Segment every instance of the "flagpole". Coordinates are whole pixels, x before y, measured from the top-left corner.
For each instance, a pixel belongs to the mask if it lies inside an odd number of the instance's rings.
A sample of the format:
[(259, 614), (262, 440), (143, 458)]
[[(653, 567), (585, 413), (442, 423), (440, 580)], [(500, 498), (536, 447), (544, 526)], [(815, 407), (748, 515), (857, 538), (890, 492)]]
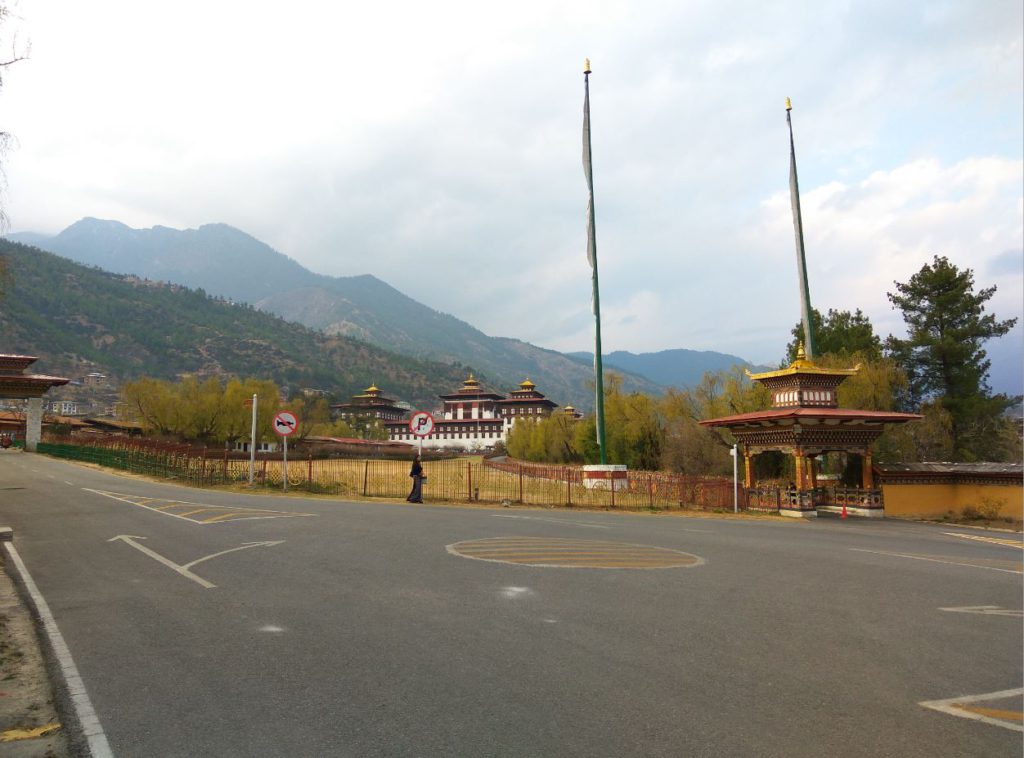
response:
[(805, 353), (808, 360), (812, 359), (817, 352), (813, 337), (813, 329), (811, 319), (812, 310), (810, 302), (800, 201), (791, 113), (792, 107), (790, 98), (786, 97), (786, 116), (789, 133), (791, 153), (790, 168), (790, 182), (791, 202), (796, 243), (799, 281), (801, 302), (801, 316), (803, 324)]
[(596, 252), (596, 242), (590, 125), (589, 88), (589, 77), (591, 70), (589, 59), (585, 59), (584, 74), (585, 81), (584, 130), (583, 134), (584, 146), (583, 160), (588, 189), (588, 257), (592, 270), (592, 302), (595, 319), (595, 358), (594, 362), (596, 385), (596, 428), (601, 464), (607, 464), (605, 434), (604, 401), (600, 311), (598, 270)]

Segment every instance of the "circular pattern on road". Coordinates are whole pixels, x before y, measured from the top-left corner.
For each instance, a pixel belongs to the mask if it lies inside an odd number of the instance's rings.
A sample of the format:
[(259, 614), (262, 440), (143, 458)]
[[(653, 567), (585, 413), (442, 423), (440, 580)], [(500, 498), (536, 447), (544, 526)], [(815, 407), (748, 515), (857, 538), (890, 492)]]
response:
[(543, 537), (498, 537), (459, 542), (447, 546), (448, 552), (461, 557), (493, 562), (544, 567), (579, 568), (651, 569), (690, 567), (704, 563), (704, 559), (688, 553), (671, 549), (617, 542)]

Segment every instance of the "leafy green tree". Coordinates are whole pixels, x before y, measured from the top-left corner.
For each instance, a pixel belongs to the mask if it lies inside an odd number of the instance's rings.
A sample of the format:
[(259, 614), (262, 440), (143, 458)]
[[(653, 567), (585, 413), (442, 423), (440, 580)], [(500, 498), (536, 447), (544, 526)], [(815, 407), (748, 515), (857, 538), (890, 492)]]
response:
[(925, 401), (937, 401), (949, 414), (954, 459), (973, 460), (1006, 455), (994, 441), (993, 429), (1005, 421), (1002, 414), (1019, 399), (992, 394), (986, 380), (990, 364), (982, 345), (986, 340), (1005, 335), (1017, 319), (998, 321), (994, 314), (985, 314), (985, 305), (997, 290), (995, 286), (975, 291), (972, 269), (960, 270), (945, 257), (935, 256), (931, 264), (926, 264), (906, 283), (895, 282), (896, 292), (887, 293), (892, 305), (901, 311), (907, 328), (907, 339), (888, 338), (885, 345), (887, 352), (902, 365), (908, 376), (910, 405), (915, 406)]
[[(852, 356), (857, 353), (868, 359), (880, 358), (882, 354), (882, 344), (867, 316), (858, 309), (853, 313), (830, 309), (824, 319), (818, 309), (812, 309), (811, 320), (818, 353), (824, 355)], [(803, 342), (803, 330), (802, 323), (798, 322), (792, 330), (793, 340), (787, 346), (787, 356), (789, 364), (796, 359), (798, 345)], [(814, 355), (816, 361), (820, 355)]]

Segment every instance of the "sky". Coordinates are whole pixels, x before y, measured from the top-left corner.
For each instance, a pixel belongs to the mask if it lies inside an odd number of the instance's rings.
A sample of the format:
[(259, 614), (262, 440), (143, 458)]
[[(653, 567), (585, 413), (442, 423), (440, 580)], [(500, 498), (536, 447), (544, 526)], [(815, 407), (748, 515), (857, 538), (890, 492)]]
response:
[[(118, 220), (136, 228), (230, 223), (319, 273), (342, 276), (371, 273), (420, 301), (494, 334), (564, 351), (593, 349), (594, 332), (586, 247), (586, 188), (581, 165), (583, 58), (591, 59), (591, 114), (598, 256), (604, 351), (719, 350), (762, 364), (778, 364), (800, 315), (796, 255), (788, 188), (789, 148), (784, 103), (791, 96), (812, 305), (820, 309), (864, 310), (880, 335), (904, 335), (902, 319), (885, 296), (939, 254), (974, 272), (977, 287), (998, 286), (988, 310), (1002, 319), (1024, 316), (1024, 22), (1020, 0), (666, 2), (370, 3), (103, 0), (7, 0), (14, 15), (0, 30), (0, 55), (31, 45), (30, 57), (3, 71), (0, 128), (16, 138), (5, 159), (5, 205), (12, 231), (57, 232), (84, 216)], [(1024, 393), (1024, 331), (1020, 322), (1008, 336), (988, 344), (996, 390)]]

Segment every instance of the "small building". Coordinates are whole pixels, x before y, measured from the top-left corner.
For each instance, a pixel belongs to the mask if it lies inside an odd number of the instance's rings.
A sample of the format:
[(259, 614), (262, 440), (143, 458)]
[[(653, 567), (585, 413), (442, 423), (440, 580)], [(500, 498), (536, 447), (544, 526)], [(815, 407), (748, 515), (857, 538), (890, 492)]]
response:
[(497, 403), (499, 415), (505, 423), (506, 430), (511, 429), (517, 420), (528, 418), (537, 419), (550, 415), (558, 406), (536, 390), (536, 385), (528, 378), (519, 384), (519, 389), (512, 392), (508, 398), (501, 400)]
[[(459, 389), (452, 393), (439, 396), (443, 403), (441, 410), (434, 413), (435, 425), (431, 434), (422, 440), (425, 447), (463, 450), (467, 451), (493, 448), (499, 442), (505, 443), (508, 431), (516, 421), (522, 418), (541, 418), (552, 413), (558, 406), (536, 390), (536, 386), (527, 378), (509, 397), (486, 389), (471, 373)], [(405, 420), (385, 423), (390, 440), (417, 444), (419, 438), (412, 434)]]
[[(738, 443), (744, 466), (744, 487), (749, 497), (777, 499), (782, 516), (815, 517), (818, 509), (825, 511), (843, 510), (848, 506), (856, 515), (879, 516), (883, 514), (883, 496), (872, 480), (871, 446), (885, 430), (886, 425), (903, 423), (922, 418), (918, 414), (838, 408), (837, 391), (840, 384), (860, 369), (829, 369), (817, 366), (807, 358), (801, 343), (795, 360), (786, 368), (748, 376), (771, 391), (773, 405), (770, 409), (700, 421), (701, 426), (727, 428)], [(845, 488), (841, 494), (818, 483), (818, 459), (829, 451), (858, 455), (862, 461), (862, 487)], [(753, 457), (767, 451), (779, 451), (794, 457), (795, 485), (783, 492), (757, 488), (754, 479)]]
[(383, 422), (394, 421), (400, 421), (406, 418), (408, 411), (404, 408), (394, 399), (385, 396), (382, 391), (376, 385), (372, 385), (361, 394), (352, 396), (349, 403), (336, 404), (331, 406), (332, 417), (346, 421), (365, 420), (378, 420)]
[(42, 396), (52, 387), (63, 386), (69, 382), (67, 378), (35, 374), (26, 374), (25, 370), (38, 359), (34, 356), (7, 354), (0, 354), (0, 397), (9, 398), (20, 398), (28, 400), (25, 418), (25, 449), (31, 452), (35, 450), (41, 436), (43, 409)]

